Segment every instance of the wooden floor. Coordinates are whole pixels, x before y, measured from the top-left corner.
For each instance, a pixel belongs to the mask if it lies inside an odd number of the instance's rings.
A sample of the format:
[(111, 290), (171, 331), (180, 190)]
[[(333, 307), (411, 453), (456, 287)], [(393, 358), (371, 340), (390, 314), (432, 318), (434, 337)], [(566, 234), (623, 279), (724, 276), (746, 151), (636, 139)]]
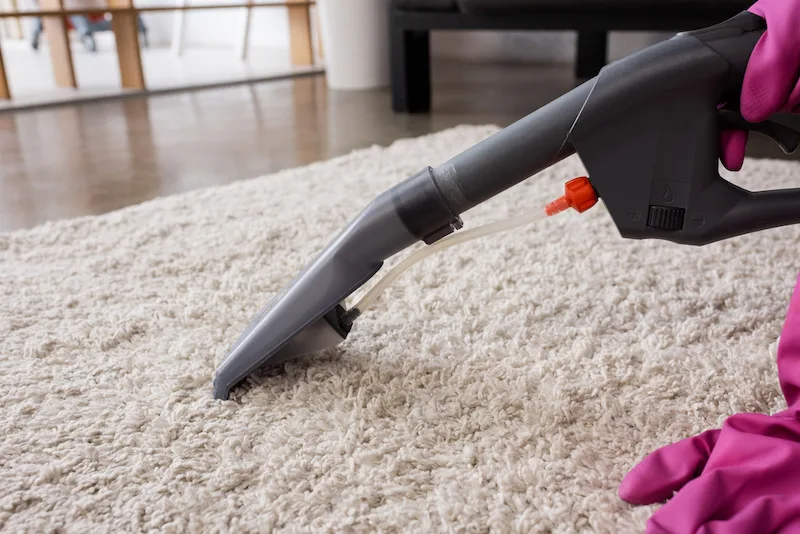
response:
[[(398, 115), (391, 113), (389, 91), (328, 92), (322, 76), (218, 89), (0, 114), (0, 231), (31, 227), (53, 219), (104, 213), (161, 196), (253, 177), (335, 156), (373, 144), (387, 144), (398, 138), (420, 135), (464, 123), (507, 125), (575, 86), (570, 67), (547, 67), (445, 64), (434, 66), (434, 111), (429, 115)], [(782, 153), (772, 145), (754, 141), (751, 155), (781, 157)]]

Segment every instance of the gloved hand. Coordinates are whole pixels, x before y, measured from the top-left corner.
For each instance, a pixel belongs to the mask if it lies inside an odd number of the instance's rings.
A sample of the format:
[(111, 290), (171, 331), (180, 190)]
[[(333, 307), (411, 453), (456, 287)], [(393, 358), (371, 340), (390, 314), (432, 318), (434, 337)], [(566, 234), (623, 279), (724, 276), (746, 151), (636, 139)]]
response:
[[(755, 47), (747, 66), (740, 101), (740, 107), (743, 117), (750, 122), (759, 122), (778, 112), (795, 112), (800, 104), (800, 4), (800, 0), (759, 0), (747, 10), (766, 19), (767, 29)], [(740, 130), (724, 130), (721, 134), (721, 161), (726, 168), (732, 171), (740, 170), (744, 161), (748, 132)]]
[(667, 446), (650, 454), (626, 476), (619, 488), (619, 497), (632, 504), (651, 504), (670, 499), (648, 520), (646, 533), (763, 534), (774, 532), (800, 532), (800, 278), (798, 278), (789, 306), (778, 348), (777, 362), (779, 381), (788, 409), (772, 416), (754, 413), (737, 414), (727, 419), (721, 429), (714, 429)]

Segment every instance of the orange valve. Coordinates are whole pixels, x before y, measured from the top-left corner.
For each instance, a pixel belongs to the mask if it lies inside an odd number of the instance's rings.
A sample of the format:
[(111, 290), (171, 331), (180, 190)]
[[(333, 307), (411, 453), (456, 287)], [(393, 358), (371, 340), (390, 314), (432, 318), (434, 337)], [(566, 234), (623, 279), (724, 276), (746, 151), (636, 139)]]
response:
[(594, 206), (598, 199), (597, 193), (587, 177), (579, 177), (568, 181), (565, 185), (565, 194), (549, 203), (545, 206), (545, 210), (548, 216), (551, 216), (571, 208), (582, 213)]

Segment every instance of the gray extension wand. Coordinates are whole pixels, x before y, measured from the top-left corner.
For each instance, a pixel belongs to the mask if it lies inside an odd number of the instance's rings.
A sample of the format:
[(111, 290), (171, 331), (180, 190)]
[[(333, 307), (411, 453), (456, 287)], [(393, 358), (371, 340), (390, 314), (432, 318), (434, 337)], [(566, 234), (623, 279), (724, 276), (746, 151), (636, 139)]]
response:
[(750, 130), (769, 137), (789, 154), (800, 144), (800, 133), (771, 120), (756, 124), (745, 122), (736, 105), (718, 106), (722, 102), (737, 104), (749, 55), (766, 28), (764, 19), (745, 11), (714, 27), (682, 33), (606, 66), (594, 78), (434, 168), (426, 168), (379, 195), (261, 311), (233, 346), (212, 380), (216, 399), (228, 399), (230, 390), (258, 368), (331, 347), (345, 340), (361, 310), (344, 308), (344, 300), (373, 277), (387, 259), (422, 240), (431, 248), (462, 234), (461, 214), (571, 155), (577, 154), (586, 168), (591, 189), (602, 200), (623, 238), (668, 240), (679, 244), (702, 245), (739, 235), (800, 222), (800, 189), (751, 192), (725, 181), (719, 174), (719, 132), (722, 127)]

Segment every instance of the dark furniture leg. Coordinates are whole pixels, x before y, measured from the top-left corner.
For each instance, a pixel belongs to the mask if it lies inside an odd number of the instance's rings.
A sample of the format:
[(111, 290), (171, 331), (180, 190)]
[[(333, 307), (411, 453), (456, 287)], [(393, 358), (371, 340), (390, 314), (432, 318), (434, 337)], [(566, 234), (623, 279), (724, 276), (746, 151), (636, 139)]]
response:
[(412, 113), (424, 113), (430, 111), (431, 103), (431, 83), (429, 41), (429, 32), (421, 30), (407, 30), (391, 25), (391, 76), (392, 104), (395, 112)]
[(607, 32), (594, 30), (584, 30), (578, 32), (578, 42), (575, 75), (579, 78), (590, 78), (596, 75), (605, 66), (607, 59)]

